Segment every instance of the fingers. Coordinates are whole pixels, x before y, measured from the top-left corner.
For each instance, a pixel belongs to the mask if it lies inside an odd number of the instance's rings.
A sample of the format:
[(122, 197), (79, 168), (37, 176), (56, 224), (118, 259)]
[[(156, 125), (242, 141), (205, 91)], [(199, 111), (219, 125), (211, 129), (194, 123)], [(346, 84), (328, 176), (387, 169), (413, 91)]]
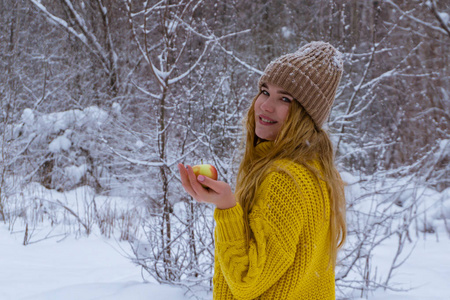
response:
[[(197, 177), (193, 171), (191, 166), (187, 165), (187, 170), (181, 162), (178, 166), (183, 187), (197, 202), (211, 203), (216, 205), (218, 207), (218, 202), (222, 206), (231, 201), (226, 200), (229, 198), (235, 202), (234, 197), (231, 191), (231, 187), (227, 184), (223, 182), (214, 180), (210, 178), (203, 176)], [(200, 179), (204, 177), (203, 181)]]
[(193, 197), (195, 198), (196, 194), (191, 185), (191, 184), (188, 173), (186, 169), (183, 164), (178, 164), (179, 172), (180, 170), (180, 175), (182, 183), (183, 188)]
[(197, 180), (204, 186), (218, 193), (220, 193), (220, 183), (217, 181), (208, 177), (201, 175), (197, 177)]
[(205, 193), (204, 189), (198, 181), (195, 175), (191, 166), (187, 165), (187, 171), (190, 183), (193, 190), (196, 194), (196, 195), (200, 195)]

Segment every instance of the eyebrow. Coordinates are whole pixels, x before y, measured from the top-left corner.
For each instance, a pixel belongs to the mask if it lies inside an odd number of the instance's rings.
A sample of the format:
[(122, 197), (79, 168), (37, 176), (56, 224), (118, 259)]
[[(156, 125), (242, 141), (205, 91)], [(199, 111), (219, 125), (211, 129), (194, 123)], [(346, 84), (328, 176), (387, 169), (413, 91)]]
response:
[[(286, 91), (282, 90), (278, 90), (277, 93), (287, 95), (293, 98), (294, 99), (295, 99), (291, 94)], [(268, 89), (268, 87), (266, 83), (264, 83), (263, 82), (262, 87), (264, 87)]]

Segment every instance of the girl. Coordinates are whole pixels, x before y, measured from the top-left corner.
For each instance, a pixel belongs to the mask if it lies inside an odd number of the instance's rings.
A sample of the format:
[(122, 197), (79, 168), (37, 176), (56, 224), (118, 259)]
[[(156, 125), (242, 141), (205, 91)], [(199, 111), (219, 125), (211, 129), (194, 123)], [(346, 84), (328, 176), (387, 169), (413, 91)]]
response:
[[(346, 236), (344, 185), (335, 167), (332, 143), (322, 127), (329, 115), (342, 74), (343, 66), (340, 52), (328, 43), (312, 42), (300, 48), (297, 52), (285, 55), (271, 62), (265, 70), (259, 81), (259, 93), (253, 100), (245, 119), (246, 131), (245, 152), (239, 168), (235, 195), (227, 183), (200, 176), (196, 178), (190, 166), (178, 165), (184, 189), (199, 202), (216, 204), (214, 216), (216, 222), (215, 235), (215, 266), (213, 295), (215, 299), (335, 299), (334, 267), (338, 250), (342, 245)], [(210, 188), (205, 189), (201, 184)]]

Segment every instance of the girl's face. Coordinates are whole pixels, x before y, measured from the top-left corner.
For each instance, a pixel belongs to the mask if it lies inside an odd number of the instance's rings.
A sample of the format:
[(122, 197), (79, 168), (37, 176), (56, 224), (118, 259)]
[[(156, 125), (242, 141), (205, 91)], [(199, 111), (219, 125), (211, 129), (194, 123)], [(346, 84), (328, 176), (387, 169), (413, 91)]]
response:
[(256, 100), (254, 105), (255, 117), (255, 134), (261, 139), (273, 141), (275, 140), (287, 117), (291, 103), (294, 99), (290, 94), (278, 86), (268, 83), (263, 83), (260, 93)]

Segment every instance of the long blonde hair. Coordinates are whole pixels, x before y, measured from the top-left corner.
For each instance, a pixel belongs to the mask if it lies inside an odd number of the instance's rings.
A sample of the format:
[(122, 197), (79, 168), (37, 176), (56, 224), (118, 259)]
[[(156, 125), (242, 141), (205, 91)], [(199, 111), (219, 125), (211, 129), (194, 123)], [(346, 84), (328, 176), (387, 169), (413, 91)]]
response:
[[(260, 140), (255, 133), (255, 114), (254, 105), (259, 93), (253, 100), (246, 117), (243, 121), (244, 129), (245, 151), (238, 170), (236, 186), (236, 198), (243, 209), (247, 243), (251, 240), (252, 234), (249, 223), (249, 215), (255, 202), (256, 188), (261, 184), (275, 160), (282, 159), (287, 159), (305, 166), (326, 182), (331, 203), (330, 230), (330, 262), (335, 265), (338, 250), (342, 247), (346, 237), (346, 229), (345, 206), (344, 184), (335, 166), (333, 146), (326, 131), (316, 127), (310, 116), (297, 101), (292, 101), (286, 120), (277, 136), (271, 151), (262, 157), (256, 156), (255, 147)], [(323, 176), (306, 162), (316, 160), (323, 166)]]

